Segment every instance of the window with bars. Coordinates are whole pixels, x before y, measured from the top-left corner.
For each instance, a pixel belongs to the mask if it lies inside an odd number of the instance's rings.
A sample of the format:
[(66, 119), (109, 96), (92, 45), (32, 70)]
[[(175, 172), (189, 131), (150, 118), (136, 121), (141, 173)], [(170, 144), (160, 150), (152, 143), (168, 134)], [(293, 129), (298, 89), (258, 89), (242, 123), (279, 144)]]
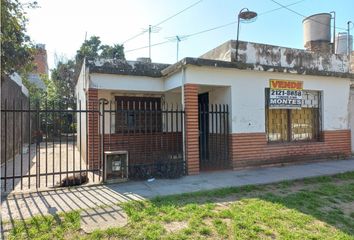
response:
[(161, 98), (149, 97), (137, 97), (117, 96), (115, 99), (116, 103), (115, 121), (115, 129), (116, 133), (133, 132), (161, 132), (162, 126)]
[(284, 142), (307, 141), (320, 141), (321, 131), (321, 91), (303, 91), (301, 109), (273, 109), (269, 108), (269, 87), (266, 91), (266, 131), (268, 142)]

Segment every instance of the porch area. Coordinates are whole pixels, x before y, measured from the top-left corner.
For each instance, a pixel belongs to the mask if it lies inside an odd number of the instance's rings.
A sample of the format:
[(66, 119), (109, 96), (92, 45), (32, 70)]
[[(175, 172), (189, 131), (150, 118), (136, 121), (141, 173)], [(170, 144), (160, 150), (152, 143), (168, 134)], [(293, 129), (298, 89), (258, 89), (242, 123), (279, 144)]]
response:
[[(89, 129), (88, 136), (89, 146), (100, 150), (102, 154), (93, 158), (89, 156), (91, 165), (101, 165), (107, 168), (105, 154), (109, 152), (126, 152), (128, 156), (128, 165), (123, 167), (127, 174), (126, 178), (133, 179), (166, 178), (175, 178), (185, 175), (193, 175), (203, 171), (223, 170), (232, 168), (229, 153), (230, 112), (229, 108), (230, 98), (230, 87), (206, 86), (187, 84), (182, 87), (177, 87), (165, 92), (154, 92), (90, 89), (88, 99), (100, 102), (94, 107), (102, 112), (101, 116), (89, 120), (90, 127), (90, 121), (97, 125), (92, 129), (100, 129), (99, 134)], [(95, 146), (91, 144), (95, 139), (103, 139)]]

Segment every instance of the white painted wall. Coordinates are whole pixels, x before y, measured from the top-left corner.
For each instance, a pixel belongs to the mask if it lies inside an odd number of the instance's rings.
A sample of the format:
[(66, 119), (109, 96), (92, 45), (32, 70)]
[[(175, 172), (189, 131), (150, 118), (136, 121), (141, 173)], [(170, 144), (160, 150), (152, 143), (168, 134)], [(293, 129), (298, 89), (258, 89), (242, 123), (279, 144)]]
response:
[(349, 107), (350, 121), (351, 137), (351, 141), (352, 151), (354, 154), (354, 87), (352, 87), (350, 91), (350, 102)]
[[(168, 119), (164, 118), (163, 121), (163, 127), (164, 131), (172, 131), (174, 132), (178, 130), (180, 132), (182, 128), (182, 116), (179, 114), (175, 114), (174, 112), (172, 119), (171, 118), (171, 114), (168, 114)], [(166, 92), (164, 95), (165, 99), (165, 103), (169, 104), (169, 109), (172, 109), (172, 103), (173, 105), (173, 109), (177, 109), (176, 108), (178, 104), (178, 109), (181, 110), (182, 108), (182, 100), (181, 93), (171, 92)]]
[(108, 74), (90, 73), (90, 87), (92, 88), (112, 90), (131, 91), (159, 92), (165, 91), (164, 84), (164, 80), (161, 78), (156, 78), (140, 76), (121, 75), (113, 74)]
[[(86, 69), (82, 67), (79, 75), (77, 83), (75, 88), (75, 92), (77, 103), (77, 109), (80, 109), (80, 101), (81, 103), (81, 110), (86, 110), (86, 103), (87, 97), (86, 99), (85, 85), (87, 78), (88, 78)], [(86, 135), (87, 130), (86, 127), (86, 120), (87, 114), (85, 113), (81, 113), (81, 120), (80, 118), (80, 114), (78, 113), (77, 112), (76, 118), (78, 119), (77, 124), (77, 128), (78, 136), (81, 136), (81, 146), (82, 158), (85, 159), (86, 157), (86, 140), (87, 142)], [(79, 145), (79, 139), (76, 144)], [(84, 63), (83, 66), (85, 65)]]
[[(220, 108), (220, 105), (225, 104), (229, 105), (228, 111), (229, 109), (229, 123), (231, 123), (232, 119), (231, 98), (231, 87), (212, 87), (209, 92), (208, 90), (209, 96), (209, 104), (217, 104)], [(226, 122), (222, 121), (220, 123), (220, 119), (224, 116), (220, 114), (221, 115), (211, 115), (215, 118), (218, 116), (219, 126), (217, 126), (215, 119), (213, 121), (209, 120), (209, 128), (211, 132), (212, 130), (213, 129), (222, 129), (222, 131), (227, 128), (224, 126)], [(219, 108), (218, 111), (224, 111), (223, 107), (223, 105), (221, 109)], [(215, 107), (213, 111), (216, 111)], [(215, 122), (214, 123), (214, 124), (211, 123)]]
[(230, 86), (231, 90), (232, 133), (265, 132), (265, 90), (269, 85), (269, 79), (299, 80), (304, 82), (304, 89), (312, 90), (323, 91), (323, 103), (322, 107), (323, 111), (323, 130), (331, 130), (348, 129), (348, 112), (349, 88), (350, 80), (342, 78), (326, 77), (266, 72), (261, 72), (244, 70), (203, 67), (189, 66), (186, 71), (186, 83), (192, 83), (204, 85), (221, 86)]
[[(322, 91), (323, 130), (332, 130), (349, 129), (349, 123), (348, 111), (349, 103), (349, 88), (350, 80), (344, 78), (326, 77), (258, 71), (194, 66), (187, 66), (185, 73), (185, 83), (192, 83), (206, 86), (223, 87), (213, 89), (210, 93), (210, 103), (226, 103), (230, 104), (231, 126), (232, 133), (240, 133), (265, 132), (265, 90), (269, 85), (269, 79), (297, 80), (304, 81), (304, 89), (311, 90)], [(105, 74), (90, 74), (90, 86), (100, 89), (109, 89), (109, 91), (99, 91), (99, 98), (103, 97), (109, 100), (115, 100), (111, 92), (117, 90), (128, 95), (135, 94), (165, 94), (166, 102), (176, 101), (181, 103), (180, 94), (170, 94), (166, 93), (166, 89), (174, 89), (182, 84), (182, 73), (178, 72), (165, 79), (159, 78)]]
[(181, 86), (182, 84), (182, 73), (181, 71), (176, 73), (171, 76), (167, 77), (164, 81), (164, 87), (165, 91), (168, 91), (176, 88)]

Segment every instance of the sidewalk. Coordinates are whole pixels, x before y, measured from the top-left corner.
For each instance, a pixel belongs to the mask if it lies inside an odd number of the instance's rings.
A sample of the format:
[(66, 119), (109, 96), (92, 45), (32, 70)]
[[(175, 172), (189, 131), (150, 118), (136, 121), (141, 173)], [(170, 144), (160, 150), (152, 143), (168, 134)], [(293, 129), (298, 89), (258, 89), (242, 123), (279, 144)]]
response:
[(354, 170), (354, 159), (350, 160), (340, 160), (306, 164), (280, 167), (274, 167), (235, 171), (225, 171), (208, 173), (204, 173), (194, 176), (186, 176), (178, 179), (168, 180), (156, 180), (152, 182), (141, 181), (107, 185), (89, 186), (85, 186), (69, 189), (63, 189), (40, 192), (10, 195), (6, 198), (2, 199), (2, 221), (10, 221), (14, 219), (23, 219), (32, 217), (36, 215), (44, 215), (57, 213), (81, 209), (87, 209), (105, 205), (113, 205), (117, 203), (132, 200), (149, 198), (166, 195), (175, 194), (228, 187), (234, 187), (253, 184), (263, 184), (281, 181), (336, 174)]

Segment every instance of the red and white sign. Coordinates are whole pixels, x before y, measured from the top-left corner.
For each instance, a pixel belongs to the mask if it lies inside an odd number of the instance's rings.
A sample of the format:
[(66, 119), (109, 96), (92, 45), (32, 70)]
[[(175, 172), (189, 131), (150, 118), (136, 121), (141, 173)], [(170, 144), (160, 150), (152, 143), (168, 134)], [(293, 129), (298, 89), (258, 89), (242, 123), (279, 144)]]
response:
[(302, 81), (280, 80), (276, 80), (272, 79), (270, 82), (269, 104), (269, 108), (278, 109), (297, 109), (301, 108), (302, 102), (302, 97), (303, 83)]

